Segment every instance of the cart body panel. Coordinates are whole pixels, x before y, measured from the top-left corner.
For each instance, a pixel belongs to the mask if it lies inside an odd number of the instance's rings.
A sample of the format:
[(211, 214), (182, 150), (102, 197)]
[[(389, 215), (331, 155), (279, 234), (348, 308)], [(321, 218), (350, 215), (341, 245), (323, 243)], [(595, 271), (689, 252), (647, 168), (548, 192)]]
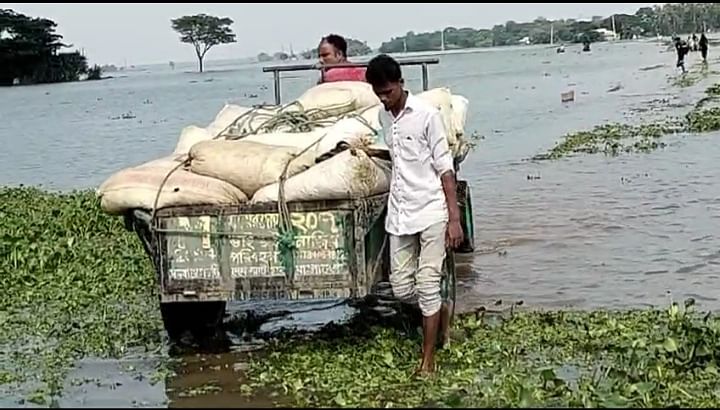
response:
[(208, 206), (175, 207), (158, 211), (155, 217), (155, 229), (149, 230), (152, 255), (160, 281), (162, 302), (285, 299), (295, 300), (304, 299), (356, 298), (367, 295), (376, 281), (381, 280), (385, 258), (380, 253), (385, 250), (384, 215), (387, 199), (386, 194), (357, 200), (301, 202), (287, 204), (295, 234), (289, 245), (284, 245), (278, 230), (280, 218), (276, 205)]

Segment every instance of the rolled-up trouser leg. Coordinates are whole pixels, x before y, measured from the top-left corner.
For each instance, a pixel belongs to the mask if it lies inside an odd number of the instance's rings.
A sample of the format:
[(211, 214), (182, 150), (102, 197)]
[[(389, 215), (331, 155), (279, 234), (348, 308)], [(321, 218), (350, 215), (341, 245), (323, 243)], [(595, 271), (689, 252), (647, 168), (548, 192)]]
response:
[(417, 296), (415, 286), (415, 276), (418, 264), (418, 255), (419, 239), (418, 235), (412, 235), (400, 236), (390, 235), (390, 245), (391, 273), (389, 277), (393, 293), (396, 298), (403, 302), (412, 304), (417, 303)]
[(416, 289), (418, 296), (420, 308), (424, 316), (428, 317), (433, 315), (440, 311), (442, 302), (440, 287), (442, 275), (442, 268), (445, 260), (446, 252), (445, 240), (447, 223), (443, 222), (432, 225), (420, 234), (419, 242), (420, 246), (419, 254), (418, 267), (416, 278)]
[(398, 236), (390, 235), (391, 274), (390, 281), (394, 296), (405, 303), (418, 303), (423, 315), (427, 317), (432, 316), (440, 310), (441, 302), (440, 284), (445, 256), (445, 243), (446, 223), (442, 222), (431, 226), (424, 231), (416, 235)]

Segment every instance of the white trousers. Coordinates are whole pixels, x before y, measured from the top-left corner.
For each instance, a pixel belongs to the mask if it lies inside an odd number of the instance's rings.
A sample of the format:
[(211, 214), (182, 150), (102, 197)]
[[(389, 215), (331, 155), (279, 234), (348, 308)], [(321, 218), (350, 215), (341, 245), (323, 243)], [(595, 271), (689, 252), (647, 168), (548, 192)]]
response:
[(404, 302), (409, 303), (418, 303), (423, 315), (427, 317), (432, 316), (440, 310), (442, 301), (441, 299), (440, 284), (442, 276), (442, 269), (446, 255), (445, 239), (447, 222), (440, 222), (429, 227), (418, 234), (401, 236), (390, 235), (390, 248), (391, 268), (390, 281), (394, 296)]

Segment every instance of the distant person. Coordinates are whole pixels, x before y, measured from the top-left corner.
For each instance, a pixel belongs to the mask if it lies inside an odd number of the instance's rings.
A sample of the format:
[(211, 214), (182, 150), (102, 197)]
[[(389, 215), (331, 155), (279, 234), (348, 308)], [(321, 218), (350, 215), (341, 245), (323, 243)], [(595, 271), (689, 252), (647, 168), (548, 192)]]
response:
[(590, 52), (591, 50), (590, 46), (591, 42), (589, 37), (587, 34), (583, 34), (582, 39), (583, 47), (582, 51), (585, 52)]
[[(349, 63), (347, 59), (347, 42), (341, 35), (331, 34), (322, 38), (319, 45), (318, 50), (319, 59), (321, 64), (326, 65)], [(318, 84), (325, 82), (348, 81), (365, 81), (365, 75), (366, 69), (363, 67), (335, 67), (337, 68), (328, 67), (324, 72), (318, 82)]]
[(677, 67), (681, 68), (683, 73), (687, 72), (685, 67), (684, 60), (685, 56), (689, 53), (689, 46), (687, 42), (683, 40), (679, 37), (675, 37), (674, 44), (676, 49), (678, 61), (677, 59)]
[(705, 33), (702, 33), (699, 42), (699, 46), (700, 50), (703, 60), (704, 63), (707, 63), (707, 58), (709, 43)]
[(693, 52), (697, 52), (698, 50), (698, 38), (696, 34), (694, 33), (692, 34), (692, 38), (691, 47)]

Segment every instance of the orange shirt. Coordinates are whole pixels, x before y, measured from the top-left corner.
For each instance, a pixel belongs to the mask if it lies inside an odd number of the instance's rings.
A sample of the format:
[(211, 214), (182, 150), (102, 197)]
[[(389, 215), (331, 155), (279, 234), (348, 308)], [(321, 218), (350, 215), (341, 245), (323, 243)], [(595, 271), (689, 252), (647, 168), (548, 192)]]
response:
[(338, 67), (328, 69), (324, 74), (324, 82), (351, 81), (365, 81), (365, 77), (366, 67)]

